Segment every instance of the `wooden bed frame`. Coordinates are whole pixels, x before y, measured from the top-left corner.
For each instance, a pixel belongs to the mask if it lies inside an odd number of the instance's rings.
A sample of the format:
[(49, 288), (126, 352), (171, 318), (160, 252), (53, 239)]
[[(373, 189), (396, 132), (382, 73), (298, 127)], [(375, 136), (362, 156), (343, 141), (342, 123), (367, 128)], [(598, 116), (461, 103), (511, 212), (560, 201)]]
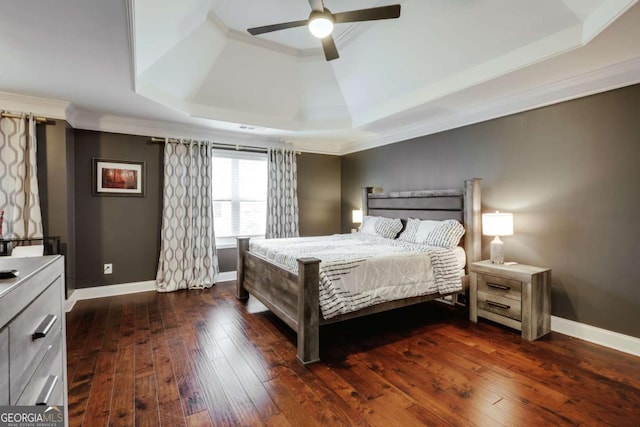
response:
[[(249, 251), (249, 238), (240, 237), (238, 241), (237, 264), (237, 299), (247, 299), (250, 293), (261, 302), (297, 333), (297, 357), (304, 364), (312, 363), (319, 360), (319, 326), (442, 298), (442, 293), (410, 298), (382, 303), (330, 319), (322, 318), (319, 305), (319, 258), (298, 258), (298, 275), (293, 273), (259, 255)], [(372, 193), (372, 187), (363, 188), (362, 195), (363, 214), (405, 219), (409, 217), (434, 220), (457, 219), (465, 225), (464, 247), (468, 264), (480, 260), (481, 254), (480, 178), (465, 181), (463, 190), (435, 190), (381, 193)], [(464, 290), (453, 294), (464, 292), (468, 289), (468, 270), (463, 279)]]

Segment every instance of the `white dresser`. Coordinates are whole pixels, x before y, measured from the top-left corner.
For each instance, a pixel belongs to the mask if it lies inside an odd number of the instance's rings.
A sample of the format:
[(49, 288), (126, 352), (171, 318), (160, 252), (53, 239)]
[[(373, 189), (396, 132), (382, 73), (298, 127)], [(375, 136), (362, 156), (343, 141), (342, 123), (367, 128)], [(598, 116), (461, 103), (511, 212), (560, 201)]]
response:
[(66, 345), (64, 301), (64, 257), (58, 255), (32, 258), (14, 258), (0, 257), (0, 270), (18, 270), (18, 277), (0, 280), (0, 405), (43, 405), (64, 407), (64, 420), (68, 419), (67, 410)]

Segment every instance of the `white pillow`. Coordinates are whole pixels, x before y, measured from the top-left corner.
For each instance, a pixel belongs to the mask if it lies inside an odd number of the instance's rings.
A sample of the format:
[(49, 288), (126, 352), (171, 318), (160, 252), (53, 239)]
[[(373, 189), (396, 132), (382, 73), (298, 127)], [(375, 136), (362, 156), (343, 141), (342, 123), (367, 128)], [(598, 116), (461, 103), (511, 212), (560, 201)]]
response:
[(377, 217), (369, 216), (364, 216), (363, 219), (361, 226), (359, 231), (362, 233), (375, 235), (376, 234), (375, 229), (375, 222), (377, 221)]
[(417, 231), (415, 237), (415, 242), (422, 243), (427, 241), (429, 236), (434, 230), (442, 225), (444, 221), (426, 220), (421, 220)]
[(376, 235), (391, 239), (395, 239), (395, 238), (402, 228), (402, 221), (398, 218), (394, 219), (390, 218), (369, 216), (364, 216), (360, 232), (367, 234)]
[(437, 227), (442, 224), (442, 221), (428, 220), (422, 220), (413, 218), (409, 218), (405, 228), (397, 240), (400, 240), (415, 243), (424, 243), (427, 239), (428, 235)]

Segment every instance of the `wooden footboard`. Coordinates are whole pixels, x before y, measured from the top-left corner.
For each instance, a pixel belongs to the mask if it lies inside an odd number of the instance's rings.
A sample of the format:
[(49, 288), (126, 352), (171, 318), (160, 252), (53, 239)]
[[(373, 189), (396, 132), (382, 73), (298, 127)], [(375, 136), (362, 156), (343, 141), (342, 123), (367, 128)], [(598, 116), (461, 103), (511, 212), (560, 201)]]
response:
[(297, 357), (304, 364), (312, 363), (319, 360), (319, 325), (320, 319), (319, 296), (319, 266), (320, 260), (315, 258), (298, 258), (298, 271), (297, 275), (270, 262), (261, 256), (249, 251), (249, 238), (238, 238), (237, 283), (237, 298), (242, 299), (248, 298), (249, 293), (255, 297), (295, 331), (297, 332)]

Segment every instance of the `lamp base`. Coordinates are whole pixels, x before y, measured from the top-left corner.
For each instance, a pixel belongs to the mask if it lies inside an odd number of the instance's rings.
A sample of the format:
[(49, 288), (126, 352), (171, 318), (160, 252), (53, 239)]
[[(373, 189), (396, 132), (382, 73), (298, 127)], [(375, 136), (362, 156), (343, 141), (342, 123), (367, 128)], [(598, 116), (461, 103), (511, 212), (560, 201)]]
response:
[(490, 245), (490, 259), (493, 264), (504, 264), (504, 254), (503, 243), (500, 239), (499, 236), (495, 236)]

